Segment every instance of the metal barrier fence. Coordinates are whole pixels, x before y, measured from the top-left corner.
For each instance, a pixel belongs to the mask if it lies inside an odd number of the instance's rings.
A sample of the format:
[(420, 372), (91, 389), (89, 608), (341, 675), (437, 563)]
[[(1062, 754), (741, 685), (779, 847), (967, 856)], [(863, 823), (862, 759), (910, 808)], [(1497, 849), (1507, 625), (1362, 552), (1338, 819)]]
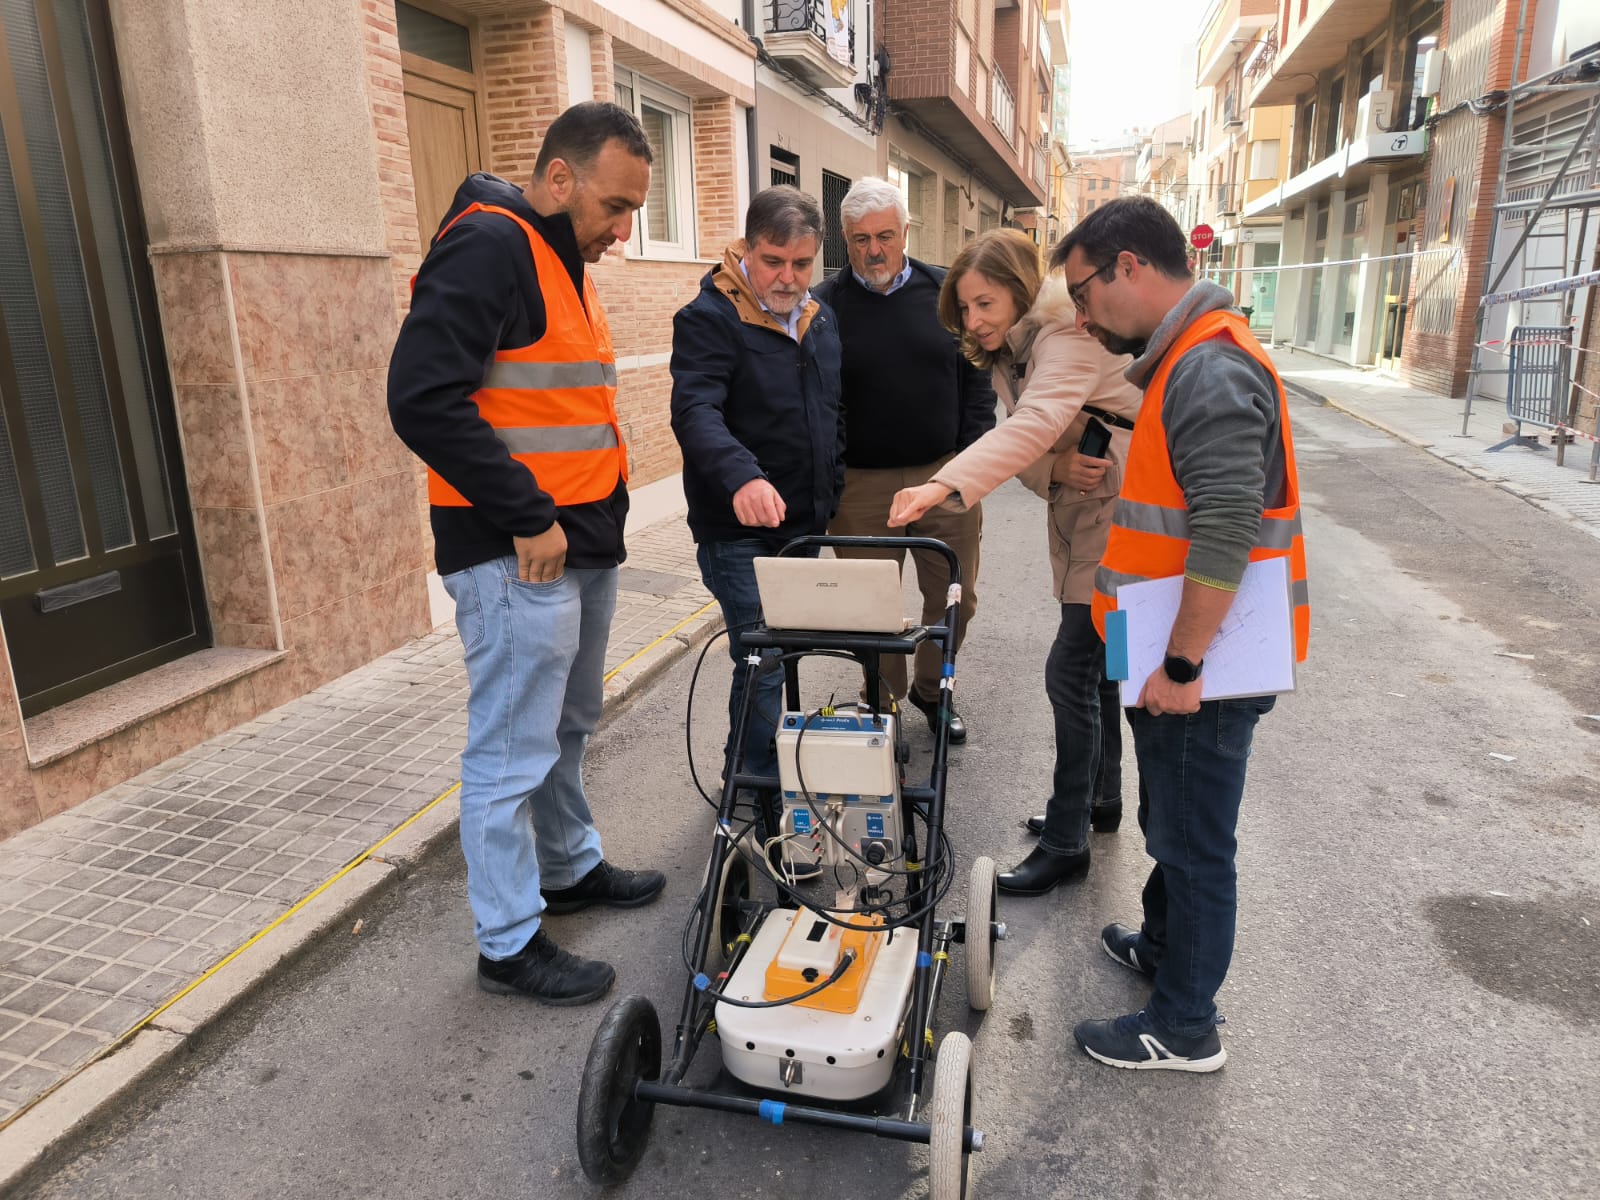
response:
[(1512, 333), (1506, 396), (1506, 413), (1517, 425), (1517, 436), (1521, 437), (1521, 424), (1527, 423), (1549, 428), (1561, 426), (1566, 419), (1567, 394), (1570, 389), (1571, 330), (1570, 326), (1517, 326)]

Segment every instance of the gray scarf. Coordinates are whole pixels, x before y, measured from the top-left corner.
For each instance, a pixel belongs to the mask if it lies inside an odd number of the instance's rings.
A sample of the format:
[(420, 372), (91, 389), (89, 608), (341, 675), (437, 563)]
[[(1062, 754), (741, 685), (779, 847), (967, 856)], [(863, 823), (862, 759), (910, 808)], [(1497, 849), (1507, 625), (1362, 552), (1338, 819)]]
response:
[(1203, 280), (1193, 285), (1180, 301), (1163, 319), (1147, 343), (1143, 351), (1125, 370), (1125, 379), (1143, 390), (1160, 363), (1180, 333), (1201, 316), (1212, 311), (1234, 307), (1234, 299), (1230, 291), (1216, 283)]

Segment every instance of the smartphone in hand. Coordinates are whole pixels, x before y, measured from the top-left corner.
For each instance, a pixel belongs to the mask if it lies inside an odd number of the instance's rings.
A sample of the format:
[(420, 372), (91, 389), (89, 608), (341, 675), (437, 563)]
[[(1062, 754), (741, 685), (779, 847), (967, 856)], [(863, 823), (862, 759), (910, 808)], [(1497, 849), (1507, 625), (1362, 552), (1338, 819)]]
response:
[(1106, 458), (1111, 442), (1111, 432), (1105, 425), (1095, 418), (1089, 417), (1078, 447), (1078, 452), (1082, 455), (1095, 458)]

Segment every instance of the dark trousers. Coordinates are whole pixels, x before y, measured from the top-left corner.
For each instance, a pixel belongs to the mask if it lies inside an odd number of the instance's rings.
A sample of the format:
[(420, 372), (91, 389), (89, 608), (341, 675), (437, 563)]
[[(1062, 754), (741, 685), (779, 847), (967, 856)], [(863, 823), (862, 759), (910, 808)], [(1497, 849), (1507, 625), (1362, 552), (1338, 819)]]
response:
[(1055, 715), (1055, 764), (1041, 847), (1056, 854), (1075, 854), (1087, 849), (1091, 806), (1121, 803), (1121, 716), (1117, 682), (1105, 679), (1103, 644), (1092, 623), (1090, 604), (1061, 604), (1061, 620), (1045, 666), (1046, 691)]
[[(703, 583), (717, 600), (728, 631), (728, 651), (734, 665), (728, 697), (729, 728), (725, 742), (725, 775), (733, 770), (735, 750), (733, 734), (745, 696), (747, 675), (746, 652), (740, 643), (740, 634), (762, 622), (762, 609), (752, 560), (776, 553), (757, 538), (701, 543), (696, 548)], [(757, 677), (755, 702), (747, 720), (743, 751), (743, 772), (776, 777), (778, 772), (774, 738), (782, 710), (784, 676), (775, 650), (765, 650), (762, 671)], [(813, 547), (804, 553), (816, 558), (818, 550)]]
[(1215, 997), (1226, 976), (1233, 952), (1237, 904), (1236, 829), (1253, 734), (1258, 719), (1273, 707), (1275, 696), (1203, 702), (1196, 714), (1155, 716), (1139, 708), (1128, 709), (1140, 778), (1138, 820), (1154, 865), (1144, 889), (1142, 934), (1159, 962), (1147, 1011), (1164, 1027), (1183, 1036), (1200, 1036), (1216, 1024)]

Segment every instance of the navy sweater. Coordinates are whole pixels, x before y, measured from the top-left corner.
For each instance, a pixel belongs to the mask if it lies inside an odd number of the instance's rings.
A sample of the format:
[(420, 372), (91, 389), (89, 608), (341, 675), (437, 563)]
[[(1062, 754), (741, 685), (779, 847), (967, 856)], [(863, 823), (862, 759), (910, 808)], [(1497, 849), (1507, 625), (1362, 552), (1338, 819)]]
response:
[(892, 468), (928, 465), (968, 447), (995, 424), (996, 397), (988, 374), (961, 356), (958, 340), (940, 325), (936, 307), (945, 271), (910, 258), (912, 273), (904, 285), (887, 296), (862, 286), (847, 267), (816, 288), (814, 294), (834, 308), (842, 343), (841, 398), (846, 424), (845, 463), (852, 468)]

